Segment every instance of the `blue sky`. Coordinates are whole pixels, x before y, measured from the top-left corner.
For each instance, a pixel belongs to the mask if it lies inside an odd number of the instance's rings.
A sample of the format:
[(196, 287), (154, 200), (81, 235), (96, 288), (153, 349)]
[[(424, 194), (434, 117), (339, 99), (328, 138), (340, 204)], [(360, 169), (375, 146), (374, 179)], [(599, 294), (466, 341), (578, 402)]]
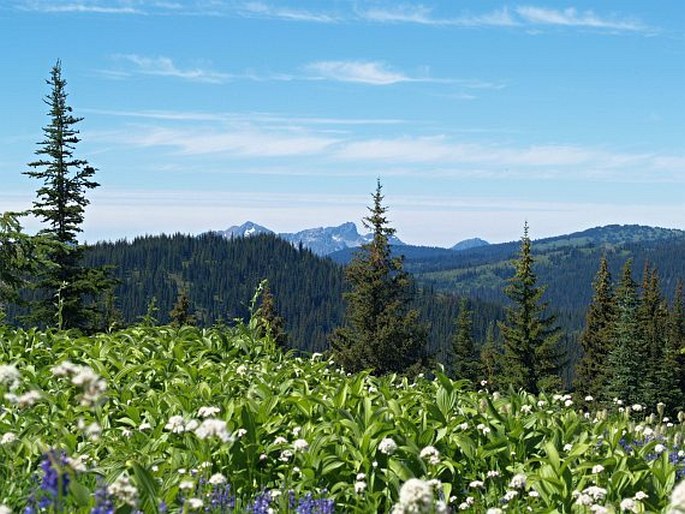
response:
[(22, 175), (47, 122), (43, 101), (49, 69), (59, 57), (74, 113), (83, 117), (78, 154), (97, 168), (101, 187), (91, 193), (83, 237), (89, 241), (163, 232), (199, 233), (252, 220), (279, 232), (361, 220), (378, 176), (383, 182), (390, 218), (400, 238), (410, 243), (448, 246), (471, 236), (495, 242), (519, 239), (526, 219), (534, 239), (611, 223), (636, 223), (685, 229), (685, 4), (676, 0), (603, 2), (496, 1), (284, 0), (3, 0), (0, 4), (0, 63), (3, 69), (0, 135), (0, 211), (29, 208), (38, 183)]

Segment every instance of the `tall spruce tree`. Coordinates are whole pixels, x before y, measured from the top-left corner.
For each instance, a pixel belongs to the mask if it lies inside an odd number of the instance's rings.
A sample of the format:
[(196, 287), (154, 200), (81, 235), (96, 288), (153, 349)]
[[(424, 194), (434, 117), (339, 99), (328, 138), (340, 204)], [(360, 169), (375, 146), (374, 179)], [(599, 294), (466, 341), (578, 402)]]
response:
[(261, 292), (261, 304), (258, 313), (258, 322), (257, 324), (260, 335), (268, 336), (275, 342), (277, 346), (283, 350), (288, 349), (288, 335), (285, 329), (285, 320), (280, 316), (276, 307), (276, 299), (270, 288), (268, 281), (263, 281)]
[(682, 280), (678, 280), (676, 287), (670, 314), (669, 333), (670, 331), (669, 344), (669, 353), (674, 356), (675, 363), (673, 372), (677, 379), (678, 387), (680, 394), (680, 404), (678, 407), (682, 410), (685, 403), (685, 299), (684, 286)]
[(378, 375), (393, 373), (414, 374), (426, 364), (427, 327), (419, 321), (419, 312), (411, 307), (413, 290), (409, 275), (403, 269), (403, 258), (392, 256), (389, 239), (396, 231), (388, 225), (387, 207), (383, 206), (382, 186), (379, 179), (369, 215), (363, 219), (364, 226), (373, 232), (373, 240), (363, 246), (346, 268), (346, 278), (350, 290), (345, 293), (346, 309), (344, 325), (336, 329), (331, 337), (331, 345), (335, 360), (351, 372), (367, 369)]
[(640, 326), (641, 337), (645, 344), (646, 374), (643, 380), (643, 393), (644, 401), (649, 408), (654, 409), (659, 401), (667, 405), (670, 410), (680, 405), (681, 395), (678, 376), (675, 372), (677, 368), (677, 353), (670, 339), (673, 335), (669, 327), (671, 319), (667, 303), (662, 293), (658, 271), (647, 263), (644, 270), (641, 301), (637, 313)]
[(647, 373), (647, 354), (638, 317), (638, 311), (640, 300), (637, 289), (637, 285), (632, 276), (632, 261), (628, 260), (623, 267), (621, 279), (616, 291), (616, 304), (617, 308), (616, 319), (612, 333), (611, 351), (608, 358), (610, 369), (610, 374), (607, 386), (608, 397), (617, 398), (629, 404), (644, 403), (645, 399), (643, 383)]
[(503, 368), (503, 381), (515, 388), (519, 388), (535, 394), (541, 391), (560, 389), (562, 385), (560, 375), (562, 365), (563, 353), (560, 348), (561, 330), (555, 323), (555, 316), (547, 314), (547, 304), (541, 300), (545, 288), (537, 286), (537, 278), (533, 269), (534, 261), (531, 241), (528, 235), (528, 226), (526, 222), (524, 229), (519, 256), (515, 263), (516, 272), (505, 289), (505, 293), (513, 303), (507, 310), (505, 321), (498, 324), (504, 343)]
[(605, 399), (607, 381), (611, 370), (607, 366), (606, 357), (611, 352), (612, 332), (616, 316), (616, 309), (611, 274), (609, 270), (606, 256), (602, 256), (599, 269), (593, 283), (594, 294), (586, 314), (585, 325), (580, 337), (580, 344), (584, 353), (576, 365), (574, 381), (575, 391), (582, 396), (590, 395), (596, 400)]
[(89, 203), (85, 192), (100, 185), (92, 179), (96, 170), (85, 161), (74, 156), (76, 145), (80, 140), (75, 126), (83, 119), (74, 116), (67, 102), (66, 82), (62, 76), (61, 63), (59, 59), (52, 69), (47, 83), (52, 89), (44, 100), (49, 108), (49, 124), (43, 128), (44, 137), (35, 153), (39, 158), (27, 165), (32, 169), (23, 173), (42, 182), (36, 193), (37, 197), (30, 212), (46, 225), (39, 234), (49, 237), (56, 243), (47, 256), (53, 266), (47, 267), (39, 277), (36, 285), (38, 300), (32, 308), (30, 318), (34, 321), (46, 325), (52, 325), (59, 314), (63, 328), (74, 328), (87, 329), (91, 327), (95, 314), (95, 300), (100, 293), (112, 286), (105, 269), (85, 269), (81, 262), (83, 247), (76, 241), (84, 219), (84, 209)]
[(179, 291), (176, 302), (169, 314), (170, 320), (170, 325), (175, 327), (190, 326), (195, 325), (197, 321), (195, 316), (192, 311), (189, 295), (187, 289), (184, 287)]
[(453, 356), (454, 362), (453, 366), (454, 374), (457, 379), (467, 379), (476, 384), (479, 380), (482, 374), (482, 369), (479, 357), (479, 353), (475, 346), (473, 338), (473, 326), (472, 318), (473, 314), (465, 297), (460, 300), (459, 311), (456, 320), (456, 329), (453, 340)]

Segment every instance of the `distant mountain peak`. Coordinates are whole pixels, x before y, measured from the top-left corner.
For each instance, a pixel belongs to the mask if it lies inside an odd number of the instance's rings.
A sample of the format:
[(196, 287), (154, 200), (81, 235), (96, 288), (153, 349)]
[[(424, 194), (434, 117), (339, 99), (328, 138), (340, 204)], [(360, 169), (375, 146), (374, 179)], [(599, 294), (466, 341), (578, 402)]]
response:
[[(372, 234), (360, 235), (355, 223), (347, 221), (337, 226), (312, 228), (293, 233), (279, 233), (278, 236), (295, 245), (301, 245), (319, 255), (326, 255), (347, 248), (358, 247), (369, 242), (373, 239)], [(236, 237), (247, 237), (262, 234), (274, 234), (272, 230), (250, 221), (238, 226), (233, 226), (225, 230), (215, 232), (227, 238)], [(393, 236), (389, 241), (394, 245), (405, 245), (402, 241)]]
[(489, 245), (490, 243), (480, 238), (472, 238), (463, 240), (454, 245), (450, 250), (457, 251), (461, 251), (480, 247)]
[(273, 231), (267, 228), (250, 221), (248, 221), (238, 226), (232, 226), (225, 230), (221, 231), (216, 231), (216, 233), (227, 238), (240, 237), (248, 237), (260, 234), (273, 234)]

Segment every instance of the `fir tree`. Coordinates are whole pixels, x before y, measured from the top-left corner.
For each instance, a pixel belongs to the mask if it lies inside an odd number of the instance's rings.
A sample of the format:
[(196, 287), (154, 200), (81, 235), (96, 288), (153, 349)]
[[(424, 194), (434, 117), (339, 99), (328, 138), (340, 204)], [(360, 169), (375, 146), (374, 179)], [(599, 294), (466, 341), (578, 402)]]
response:
[(617, 309), (616, 320), (612, 333), (611, 351), (608, 359), (611, 370), (607, 388), (609, 397), (621, 399), (628, 404), (643, 403), (645, 399), (643, 392), (643, 381), (647, 373), (647, 357), (638, 319), (639, 298), (636, 284), (632, 277), (632, 261), (628, 260), (623, 267), (621, 280), (616, 291), (616, 301)]
[(528, 233), (528, 226), (526, 222), (519, 256), (515, 263), (516, 271), (505, 290), (506, 295), (512, 300), (513, 305), (507, 309), (506, 320), (499, 325), (504, 343), (503, 368), (503, 380), (515, 388), (519, 388), (535, 394), (543, 390), (559, 389), (561, 385), (560, 372), (563, 354), (560, 348), (561, 331), (555, 324), (555, 316), (546, 314), (547, 304), (540, 301), (545, 289), (537, 286), (537, 279), (533, 269), (532, 245)]
[(670, 339), (673, 335), (669, 327), (671, 321), (668, 306), (663, 296), (657, 271), (647, 263), (644, 270), (641, 301), (637, 313), (640, 326), (641, 337), (645, 345), (645, 358), (646, 374), (643, 380), (643, 387), (642, 394), (646, 405), (650, 408), (655, 408), (658, 402), (663, 402), (671, 409), (680, 404), (679, 376), (674, 372), (677, 368), (677, 355)]
[(288, 336), (286, 332), (284, 319), (279, 315), (276, 306), (276, 301), (267, 281), (262, 282), (261, 305), (258, 312), (258, 327), (260, 335), (270, 337), (280, 348), (284, 350), (288, 348)]
[(472, 330), (472, 312), (469, 308), (468, 299), (462, 298), (460, 302), (458, 315), (456, 321), (456, 331), (453, 340), (453, 355), (454, 363), (453, 368), (456, 379), (467, 379), (476, 384), (479, 380), (482, 373), (479, 357), (473, 339)]
[(486, 338), (480, 352), (480, 357), (482, 369), (482, 378), (487, 381), (488, 385), (493, 388), (499, 388), (502, 372), (502, 368), (501, 364), (502, 358), (501, 346), (495, 337), (495, 326), (494, 322), (490, 322), (487, 327)]
[(673, 373), (677, 379), (678, 388), (680, 392), (680, 405), (677, 406), (682, 409), (685, 398), (685, 298), (683, 282), (679, 280), (676, 286), (673, 302), (670, 312), (669, 336), (669, 353), (674, 358)]
[(23, 173), (42, 182), (30, 212), (48, 226), (38, 233), (52, 238), (56, 243), (47, 258), (54, 266), (47, 267), (38, 279), (39, 300), (33, 308), (31, 318), (35, 321), (50, 325), (58, 314), (54, 299), (55, 294), (59, 291), (61, 308), (60, 314), (65, 328), (79, 328), (86, 329), (93, 324), (95, 313), (95, 300), (99, 293), (113, 286), (105, 269), (85, 269), (81, 262), (83, 247), (76, 241), (84, 218), (84, 209), (89, 203), (85, 192), (100, 185), (92, 179), (96, 170), (85, 161), (74, 156), (76, 144), (80, 141), (75, 125), (83, 119), (72, 115), (72, 109), (67, 103), (66, 82), (62, 77), (61, 62), (57, 61), (46, 83), (52, 88), (44, 101), (49, 107), (49, 124), (43, 128), (44, 137), (35, 153), (39, 159), (27, 165), (32, 169)]
[(4, 317), (7, 304), (19, 302), (20, 296), (20, 291), (25, 284), (27, 275), (35, 272), (39, 266), (36, 256), (37, 245), (36, 239), (25, 234), (19, 221), (20, 213), (5, 212), (0, 215), (0, 323)]
[(335, 330), (330, 339), (334, 358), (350, 372), (369, 369), (378, 375), (390, 373), (414, 373), (424, 365), (426, 360), (427, 328), (419, 320), (419, 312), (411, 307), (413, 289), (409, 275), (403, 269), (403, 258), (391, 256), (389, 239), (396, 231), (388, 225), (387, 207), (383, 206), (382, 185), (378, 182), (369, 216), (363, 218), (364, 226), (372, 231), (373, 239), (358, 252), (346, 269), (346, 278), (350, 289), (344, 296), (347, 305), (344, 325)]
[(179, 327), (191, 325), (195, 325), (196, 321), (196, 318), (192, 312), (189, 296), (186, 288), (182, 288), (178, 295), (176, 302), (169, 314), (170, 318), (170, 323), (172, 326)]
[(582, 396), (590, 395), (596, 400), (605, 399), (607, 381), (611, 370), (607, 368), (606, 356), (611, 352), (611, 332), (615, 323), (616, 311), (611, 275), (608, 266), (606, 256), (602, 256), (599, 269), (597, 273), (593, 284), (594, 292), (592, 300), (586, 314), (585, 325), (580, 337), (580, 344), (583, 351), (582, 357), (576, 365), (574, 383), (576, 392)]

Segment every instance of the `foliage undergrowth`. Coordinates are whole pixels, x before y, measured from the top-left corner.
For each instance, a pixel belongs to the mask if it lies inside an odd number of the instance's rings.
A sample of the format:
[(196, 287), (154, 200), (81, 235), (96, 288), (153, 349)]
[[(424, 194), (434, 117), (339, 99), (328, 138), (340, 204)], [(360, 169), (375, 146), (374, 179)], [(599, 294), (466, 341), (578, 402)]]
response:
[(589, 399), (515, 392), (469, 391), (466, 382), (454, 382), (442, 374), (413, 381), (395, 376), (377, 378), (364, 373), (349, 375), (318, 353), (306, 358), (282, 354), (268, 338), (258, 338), (250, 324), (229, 328), (141, 327), (87, 337), (71, 332), (0, 329), (0, 501), (15, 512), (269, 512), (386, 512), (403, 510), (399, 489), (413, 477), (428, 481), (435, 498), (429, 509), (414, 512), (485, 512), (491, 507), (513, 512), (592, 512), (599, 505), (607, 512), (660, 512), (666, 507), (671, 490), (685, 472), (684, 425), (647, 412), (646, 406), (595, 410)]

